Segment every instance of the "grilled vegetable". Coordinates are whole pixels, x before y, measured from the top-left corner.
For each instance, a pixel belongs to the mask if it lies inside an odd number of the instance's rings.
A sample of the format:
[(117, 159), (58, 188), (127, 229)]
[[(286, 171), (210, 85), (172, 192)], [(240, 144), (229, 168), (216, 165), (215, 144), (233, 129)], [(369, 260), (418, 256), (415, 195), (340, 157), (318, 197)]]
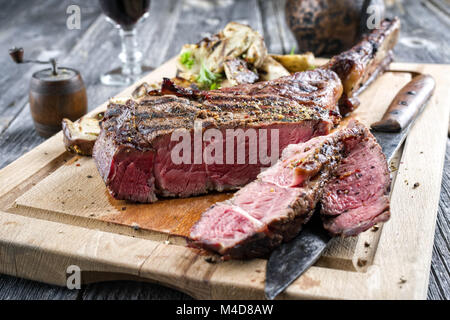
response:
[[(254, 68), (258, 68), (262, 67), (268, 54), (264, 41), (260, 34), (248, 26), (235, 22), (229, 22), (226, 27), (217, 34), (203, 40), (196, 44), (188, 44), (184, 45), (177, 60), (177, 65), (180, 76), (190, 81), (199, 83), (201, 87), (209, 89), (212, 87), (219, 87), (220, 83), (217, 81), (220, 77), (225, 78), (225, 61), (237, 58), (241, 59)], [(210, 74), (215, 74), (214, 78)]]
[(188, 44), (184, 45), (177, 59), (178, 72), (177, 76), (197, 85), (200, 89), (207, 90), (217, 89), (221, 87), (228, 87), (240, 84), (271, 80), (288, 75), (292, 72), (309, 70), (313, 68), (314, 56), (310, 53), (299, 55), (268, 55), (263, 39), (259, 33), (248, 26), (235, 22), (229, 22), (222, 31), (215, 35), (204, 39), (196, 44)]
[(84, 117), (74, 122), (68, 119), (63, 119), (62, 124), (63, 135), (63, 139), (66, 149), (71, 152), (76, 154), (88, 156), (92, 155), (92, 150), (96, 140), (100, 132), (100, 127), (99, 122), (103, 117), (103, 113), (100, 113), (93, 117)]
[(309, 70), (314, 68), (314, 55), (310, 52), (303, 54), (276, 55), (269, 55), (274, 59), (286, 68), (291, 73), (304, 71)]
[(258, 71), (260, 76), (258, 80), (263, 81), (273, 80), (283, 76), (289, 75), (290, 74), (283, 65), (278, 62), (270, 56), (267, 56), (265, 61), (264, 63)]

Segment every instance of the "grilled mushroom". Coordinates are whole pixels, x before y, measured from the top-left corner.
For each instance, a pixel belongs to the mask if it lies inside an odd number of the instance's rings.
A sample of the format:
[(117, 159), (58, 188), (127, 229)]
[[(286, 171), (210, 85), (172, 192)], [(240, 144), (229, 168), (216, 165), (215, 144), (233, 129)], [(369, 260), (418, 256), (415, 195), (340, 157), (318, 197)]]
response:
[(66, 149), (71, 152), (81, 155), (90, 156), (92, 155), (92, 150), (96, 140), (100, 132), (100, 127), (99, 122), (103, 117), (103, 113), (99, 113), (93, 117), (84, 117), (74, 122), (68, 119), (63, 119), (62, 123), (63, 133), (63, 139)]

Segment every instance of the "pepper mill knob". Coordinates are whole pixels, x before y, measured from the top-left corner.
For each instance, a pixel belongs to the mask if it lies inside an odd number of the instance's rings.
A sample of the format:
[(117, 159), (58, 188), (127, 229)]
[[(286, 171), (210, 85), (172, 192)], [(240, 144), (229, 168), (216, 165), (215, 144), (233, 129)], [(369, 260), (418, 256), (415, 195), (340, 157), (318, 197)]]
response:
[(24, 49), (20, 47), (21, 48), (14, 47), (10, 49), (9, 48), (9, 53), (12, 58), (14, 62), (19, 63), (17, 64), (23, 63)]
[(58, 74), (58, 69), (57, 64), (55, 59), (53, 58), (48, 61), (30, 60), (24, 60), (24, 49), (21, 47), (14, 47), (10, 49), (9, 48), (9, 53), (15, 63), (19, 64), (26, 63), (46, 64), (50, 64), (52, 68), (52, 72), (53, 76)]

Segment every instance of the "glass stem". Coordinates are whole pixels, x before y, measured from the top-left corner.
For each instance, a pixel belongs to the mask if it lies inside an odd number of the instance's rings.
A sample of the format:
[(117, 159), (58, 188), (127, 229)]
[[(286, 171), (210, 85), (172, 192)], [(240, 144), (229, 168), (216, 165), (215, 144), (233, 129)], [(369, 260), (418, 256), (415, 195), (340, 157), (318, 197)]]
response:
[(141, 64), (142, 58), (142, 54), (139, 50), (136, 36), (136, 32), (135, 28), (128, 30), (123, 30), (121, 27), (120, 31), (120, 35), (122, 44), (122, 51), (119, 56), (119, 57), (122, 62), (122, 73), (131, 77), (140, 75), (142, 73)]

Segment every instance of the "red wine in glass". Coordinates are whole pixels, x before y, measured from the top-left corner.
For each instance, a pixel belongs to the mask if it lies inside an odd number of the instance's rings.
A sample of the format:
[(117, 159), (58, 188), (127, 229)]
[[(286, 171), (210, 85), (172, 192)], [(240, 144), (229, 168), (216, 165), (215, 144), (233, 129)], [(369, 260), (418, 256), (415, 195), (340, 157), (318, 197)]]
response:
[(134, 82), (142, 75), (143, 69), (147, 71), (152, 69), (141, 65), (142, 57), (142, 53), (139, 51), (136, 36), (136, 31), (135, 26), (141, 18), (145, 18), (148, 14), (150, 6), (150, 0), (99, 0), (100, 6), (102, 10), (107, 17), (109, 21), (113, 23), (119, 29), (122, 45), (122, 50), (119, 57), (122, 63), (122, 67), (101, 75), (101, 82), (106, 85), (112, 85), (117, 86), (128, 85)]

